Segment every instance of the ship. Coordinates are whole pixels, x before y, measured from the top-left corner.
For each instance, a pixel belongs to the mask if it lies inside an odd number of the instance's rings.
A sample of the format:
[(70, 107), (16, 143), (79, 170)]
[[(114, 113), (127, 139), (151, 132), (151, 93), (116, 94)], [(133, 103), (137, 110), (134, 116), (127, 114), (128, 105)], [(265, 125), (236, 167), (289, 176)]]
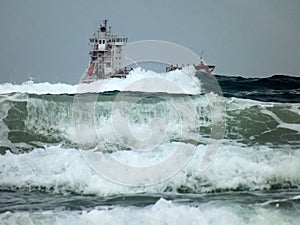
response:
[[(215, 68), (215, 65), (210, 65), (205, 63), (204, 58), (204, 51), (202, 51), (201, 54), (200, 59), (200, 63), (198, 64), (193, 64), (193, 66), (197, 72), (199, 71), (208, 74), (212, 74)], [(187, 65), (181, 65), (175, 64), (177, 65), (171, 65), (166, 67), (166, 72), (169, 72), (175, 70), (180, 70), (184, 67), (186, 66), (190, 66), (189, 64)]]
[[(108, 20), (104, 19), (102, 23), (97, 30), (89, 40), (89, 43), (91, 47), (89, 54), (90, 58), (88, 66), (81, 81), (84, 83), (90, 83), (99, 80), (111, 78), (126, 78), (130, 71), (133, 70), (132, 68), (122, 67), (122, 55), (123, 49), (127, 42), (128, 38), (124, 36), (119, 36), (112, 33), (111, 28), (108, 24)], [(214, 65), (208, 65), (204, 62), (203, 51), (200, 58), (200, 63), (197, 65), (193, 65), (196, 71), (200, 71), (211, 75), (215, 67)], [(166, 67), (166, 73), (174, 70), (181, 70), (185, 65), (177, 65), (171, 65)]]
[(129, 73), (130, 69), (125, 68), (127, 67), (122, 68), (122, 51), (128, 40), (128, 37), (114, 35), (111, 31), (111, 26), (108, 26), (108, 21), (109, 20), (105, 19), (98, 29), (89, 40), (89, 43), (91, 47), (90, 52), (89, 50), (90, 59), (88, 67), (82, 79), (82, 83), (89, 83), (93, 82), (97, 80), (117, 77), (118, 78), (125, 78), (128, 73)]

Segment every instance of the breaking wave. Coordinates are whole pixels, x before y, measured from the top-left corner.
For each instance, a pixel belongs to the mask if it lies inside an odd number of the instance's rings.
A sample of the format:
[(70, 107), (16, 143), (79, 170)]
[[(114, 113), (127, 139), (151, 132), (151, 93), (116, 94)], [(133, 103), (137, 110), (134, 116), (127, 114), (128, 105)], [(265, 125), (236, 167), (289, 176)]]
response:
[[(115, 130), (115, 126), (112, 122), (112, 109), (116, 104), (119, 92), (112, 92), (101, 94), (79, 95), (81, 100), (88, 101), (93, 98), (95, 108), (92, 119), (83, 117), (87, 112), (85, 107), (81, 113), (79, 120), (74, 113), (76, 96), (72, 95), (40, 95), (15, 93), (0, 96), (1, 105), (0, 114), (1, 139), (0, 146), (1, 151), (10, 150), (14, 152), (25, 152), (37, 147), (41, 147), (45, 144), (61, 144), (67, 147), (78, 147), (78, 144), (86, 144), (93, 148), (100, 142), (110, 151), (127, 149), (125, 145), (121, 144)], [(211, 118), (212, 113), (207, 97), (203, 95), (192, 96), (163, 94), (158, 95), (146, 95), (129, 93), (122, 95), (123, 114), (129, 115), (128, 122), (134, 134), (145, 136), (149, 135), (149, 126), (154, 118), (161, 118), (167, 131), (164, 143), (180, 140), (186, 143), (205, 143), (210, 134)], [(271, 103), (234, 98), (217, 97), (226, 105), (226, 111), (223, 118), (226, 125), (225, 139), (235, 141), (250, 146), (256, 145), (279, 146), (288, 146), (292, 148), (300, 148), (300, 103)], [(196, 121), (187, 110), (196, 111), (197, 115)], [(76, 126), (80, 126), (80, 136), (76, 135)], [(183, 116), (185, 121), (184, 130), (181, 123)], [(95, 128), (96, 132), (91, 132), (91, 127)]]
[[(300, 154), (300, 119), (299, 78), (283, 76), (275, 76), (268, 78), (216, 77), (224, 94), (210, 92), (210, 87), (206, 81), (212, 77), (200, 77), (198, 82), (190, 82), (191, 77), (183, 77), (183, 72), (179, 71), (163, 74), (138, 69), (132, 72), (126, 80), (111, 79), (102, 84), (76, 85), (40, 83), (27, 82), (19, 85), (13, 84), (0, 84), (0, 196), (4, 199), (1, 205), (0, 220), (6, 224), (73, 224), (99, 224), (99, 221), (109, 224), (247, 224), (299, 224)], [(83, 151), (92, 150), (91, 156), (109, 156), (121, 163), (139, 168), (160, 163), (170, 157), (178, 145), (183, 150), (194, 148), (193, 156), (182, 168), (167, 179), (154, 185), (128, 186), (115, 183), (101, 176), (86, 162)], [(221, 120), (224, 127), (223, 141), (209, 167), (204, 170), (199, 169), (211, 139), (216, 118)], [(153, 135), (153, 131), (163, 134), (155, 137), (161, 141), (152, 150), (143, 152), (133, 140), (146, 140)], [(163, 87), (150, 82), (147, 86), (130, 84), (136, 83), (141, 76), (146, 79), (150, 77), (157, 79), (162, 78), (175, 85), (175, 89)], [(225, 110), (219, 114), (218, 107), (218, 102)], [(123, 129), (125, 120), (128, 129)]]
[[(300, 150), (289, 150), (275, 149), (267, 147), (259, 147), (253, 148), (240, 145), (230, 145), (224, 144), (221, 148), (218, 156), (209, 169), (203, 172), (199, 171), (199, 165), (206, 147), (205, 145), (199, 145), (196, 150), (192, 160), (187, 165), (184, 169), (167, 181), (157, 185), (136, 187), (128, 187), (113, 183), (100, 176), (92, 169), (88, 165), (85, 161), (79, 150), (62, 148), (61, 146), (49, 146), (42, 149), (36, 149), (26, 154), (13, 154), (9, 152), (0, 156), (0, 171), (1, 189), (32, 189), (52, 191), (63, 193), (94, 194), (102, 196), (107, 196), (128, 193), (154, 192), (152, 193), (164, 192), (194, 193), (252, 190), (269, 190), (291, 188), (299, 188), (300, 184), (300, 179), (299, 175), (300, 167)], [(121, 152), (110, 153), (114, 157), (129, 164), (141, 163), (143, 161), (148, 162), (152, 160), (151, 155), (147, 155), (141, 158), (137, 152), (125, 151)], [(159, 147), (163, 150), (156, 156), (156, 162), (163, 159), (165, 155), (164, 151), (171, 151), (173, 146), (170, 144), (164, 144)], [(97, 154), (106, 154), (104, 153), (94, 153)]]
[[(47, 82), (43, 83), (35, 83), (32, 81), (28, 81), (21, 84), (12, 84), (10, 83), (0, 84), (0, 94), (16, 93), (41, 94), (67, 94), (90, 93), (95, 93), (112, 91), (116, 91), (157, 92), (177, 93), (192, 94), (197, 94), (201, 93), (200, 84), (198, 80), (189, 75), (189, 71), (174, 71), (167, 73), (158, 73), (151, 71), (146, 71), (140, 68), (138, 68), (133, 71), (132, 70), (126, 79), (113, 78), (105, 80), (99, 80), (90, 84), (77, 84), (73, 85), (60, 83), (55, 84), (51, 84)], [(168, 89), (168, 86), (162, 86), (158, 83), (159, 79), (170, 82), (173, 86)], [(154, 83), (147, 82), (146, 85), (132, 85), (139, 81), (147, 78)]]
[(100, 220), (102, 224), (175, 224), (207, 224), (211, 225), (220, 224), (224, 225), (257, 224), (273, 225), (276, 224), (299, 224), (300, 220), (296, 214), (284, 212), (267, 208), (262, 208), (244, 207), (233, 205), (218, 205), (209, 203), (198, 206), (192, 206), (179, 204), (161, 198), (153, 205), (146, 207), (98, 207), (91, 210), (83, 210), (66, 213), (65, 211), (56, 211), (36, 212), (32, 213), (26, 212), (19, 212), (13, 213), (7, 212), (0, 215), (0, 219), (7, 224), (15, 224), (21, 221), (34, 224), (50, 223), (53, 224), (98, 224)]

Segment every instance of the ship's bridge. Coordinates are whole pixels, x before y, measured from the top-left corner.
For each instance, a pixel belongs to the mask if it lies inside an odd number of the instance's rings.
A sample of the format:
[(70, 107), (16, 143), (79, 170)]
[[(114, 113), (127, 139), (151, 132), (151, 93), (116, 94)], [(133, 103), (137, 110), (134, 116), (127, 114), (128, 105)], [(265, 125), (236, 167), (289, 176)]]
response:
[(90, 44), (92, 45), (92, 49), (94, 50), (103, 51), (106, 49), (107, 45), (119, 46), (123, 46), (126, 45), (128, 38), (124, 37), (104, 37), (100, 38), (92, 37), (94, 38), (90, 38)]
[(117, 37), (112, 40), (116, 46), (125, 45), (127, 42), (127, 38), (125, 37)]

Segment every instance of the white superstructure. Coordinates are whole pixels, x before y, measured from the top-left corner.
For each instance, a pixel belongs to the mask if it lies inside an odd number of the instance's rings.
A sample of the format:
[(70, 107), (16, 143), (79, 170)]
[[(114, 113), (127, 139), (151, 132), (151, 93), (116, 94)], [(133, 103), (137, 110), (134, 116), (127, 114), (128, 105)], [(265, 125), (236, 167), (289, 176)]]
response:
[(121, 37), (114, 35), (111, 31), (111, 27), (108, 27), (108, 21), (109, 20), (105, 19), (102, 24), (93, 36), (93, 37), (89, 39), (91, 47), (89, 54), (90, 56), (90, 60), (89, 65), (81, 82), (88, 83), (95, 81), (99, 79), (104, 79), (112, 77), (126, 77), (129, 71), (125, 68), (122, 68), (122, 48), (127, 42), (127, 37)]

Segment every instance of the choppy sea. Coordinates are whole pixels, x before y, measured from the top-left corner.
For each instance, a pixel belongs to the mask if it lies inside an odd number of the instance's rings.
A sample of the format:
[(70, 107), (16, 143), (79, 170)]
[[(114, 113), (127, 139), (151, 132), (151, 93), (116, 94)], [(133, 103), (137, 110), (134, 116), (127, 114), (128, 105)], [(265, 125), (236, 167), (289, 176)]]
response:
[(27, 82), (20, 84), (0, 83), (0, 224), (223, 224), (293, 224), (300, 225), (300, 77), (277, 75), (266, 78), (248, 78), (229, 76), (188, 75), (181, 71), (158, 73), (136, 69), (125, 79), (114, 79), (87, 84), (74, 85)]

